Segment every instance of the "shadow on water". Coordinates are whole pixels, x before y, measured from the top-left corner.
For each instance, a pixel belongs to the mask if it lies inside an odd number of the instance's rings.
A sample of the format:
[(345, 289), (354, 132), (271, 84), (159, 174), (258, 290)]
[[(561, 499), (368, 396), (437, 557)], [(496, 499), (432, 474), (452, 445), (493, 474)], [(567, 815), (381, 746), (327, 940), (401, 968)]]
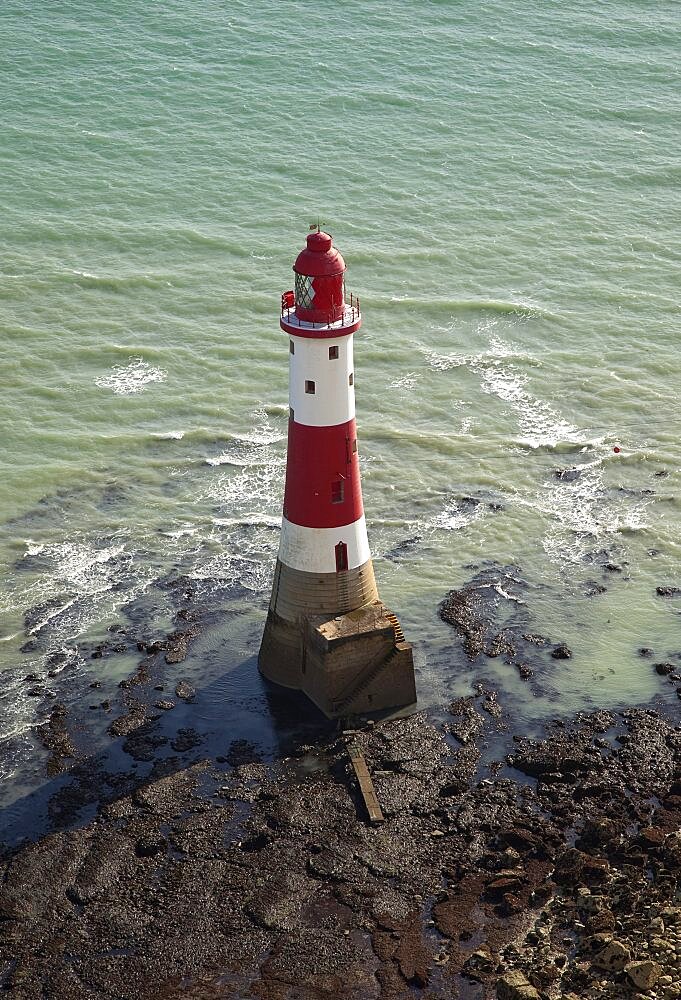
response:
[(127, 735), (112, 739), (108, 748), (77, 760), (67, 771), (47, 781), (0, 812), (0, 842), (7, 850), (51, 832), (75, 829), (91, 822), (103, 806), (130, 794), (151, 781), (174, 774), (204, 760), (225, 772), (246, 763), (270, 761), (301, 754), (333, 736), (338, 724), (327, 720), (315, 706), (302, 696), (273, 687), (258, 673), (256, 656), (250, 657), (200, 689), (190, 701), (179, 701), (173, 711), (153, 711), (150, 717)]

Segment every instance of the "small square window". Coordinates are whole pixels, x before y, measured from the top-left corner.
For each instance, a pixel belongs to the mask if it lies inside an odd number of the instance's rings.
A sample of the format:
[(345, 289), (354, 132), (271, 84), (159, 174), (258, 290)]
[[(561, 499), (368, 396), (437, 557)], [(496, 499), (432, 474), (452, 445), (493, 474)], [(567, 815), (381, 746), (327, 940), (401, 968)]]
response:
[(354, 373), (350, 373), (349, 378), (349, 384), (351, 387), (354, 383)]
[(290, 354), (295, 354), (295, 345), (292, 339), (289, 342), (289, 346)]
[(357, 451), (358, 446), (357, 445), (357, 441), (356, 437), (353, 441), (353, 444), (352, 449), (353, 453), (356, 453)]
[(339, 346), (330, 346), (328, 350), (329, 360), (335, 360), (339, 358)]
[(311, 380), (305, 380), (305, 392), (308, 394), (315, 394), (316, 388), (315, 381)]
[(331, 503), (336, 504), (343, 503), (344, 499), (344, 480), (338, 480), (331, 483)]

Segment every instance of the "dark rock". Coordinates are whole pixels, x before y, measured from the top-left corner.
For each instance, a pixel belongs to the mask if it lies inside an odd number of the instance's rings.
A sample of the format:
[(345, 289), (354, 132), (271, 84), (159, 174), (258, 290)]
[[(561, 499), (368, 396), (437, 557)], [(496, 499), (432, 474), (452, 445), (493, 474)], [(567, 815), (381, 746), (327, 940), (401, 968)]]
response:
[(555, 659), (567, 659), (572, 657), (572, 653), (565, 643), (562, 643), (555, 647), (551, 652), (551, 657)]
[(648, 647), (641, 647), (638, 651), (638, 655), (643, 658), (651, 658), (654, 654), (654, 650)]
[(175, 703), (170, 699), (161, 699), (155, 703), (154, 707), (161, 710), (165, 711), (169, 711), (175, 708)]
[(540, 647), (546, 645), (548, 641), (546, 638), (540, 635), (531, 633), (524, 633), (522, 636), (523, 639), (533, 645)]
[(138, 857), (152, 857), (166, 851), (167, 847), (167, 842), (166, 838), (160, 835), (156, 836), (150, 834), (140, 838), (135, 845), (135, 852)]
[(171, 743), (171, 748), (177, 752), (185, 752), (199, 746), (203, 741), (201, 736), (192, 728), (179, 728), (176, 738)]
[(585, 932), (589, 935), (594, 935), (600, 933), (614, 931), (616, 922), (614, 914), (609, 909), (603, 909), (588, 918), (585, 924)]
[(672, 597), (677, 596), (681, 594), (681, 588), (674, 586), (657, 586), (656, 591), (657, 595), (663, 597)]
[(188, 630), (176, 632), (167, 637), (167, 650), (165, 656), (166, 663), (171, 664), (175, 664), (184, 661), (187, 655), (189, 646), (191, 642), (198, 634), (198, 629), (188, 629)]
[(188, 701), (194, 698), (196, 694), (196, 689), (184, 680), (180, 680), (176, 686), (175, 691), (177, 697)]
[(565, 469), (555, 470), (554, 473), (555, 477), (559, 480), (567, 482), (572, 482), (577, 480), (581, 475), (582, 470), (578, 468), (573, 468), (569, 469)]
[(666, 662), (659, 663), (655, 663), (654, 667), (657, 673), (662, 676), (666, 676), (674, 672), (676, 668), (674, 664)]

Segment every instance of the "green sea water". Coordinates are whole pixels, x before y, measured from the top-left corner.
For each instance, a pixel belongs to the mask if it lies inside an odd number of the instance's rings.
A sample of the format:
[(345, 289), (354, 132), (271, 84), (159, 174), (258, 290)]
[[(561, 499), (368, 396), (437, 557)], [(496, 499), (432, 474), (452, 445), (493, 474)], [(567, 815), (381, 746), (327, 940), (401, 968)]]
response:
[[(399, 614), (416, 651), (421, 704), (443, 704), (482, 679), (503, 691), (520, 723), (585, 708), (649, 703), (677, 706), (676, 691), (636, 651), (651, 646), (658, 661), (677, 657), (681, 648), (681, 598), (662, 599), (655, 587), (681, 584), (681, 352), (679, 348), (681, 27), (677, 3), (628, 0), (562, 5), (536, 2), (261, 0), (142, 0), (6, 0), (0, 10), (1, 143), (0, 366), (0, 730), (4, 775), (17, 776), (37, 754), (33, 727), (50, 708), (50, 692), (78, 707), (96, 668), (78, 645), (101, 637), (161, 577), (176, 569), (204, 586), (207, 599), (216, 580), (245, 587), (237, 625), (216, 626), (192, 660), (193, 679), (215, 681), (215, 708), (205, 708), (204, 724), (218, 724), (221, 699), (246, 712), (229, 678), (257, 651), (278, 540), (287, 414), (287, 341), (278, 328), (278, 302), (311, 221), (330, 231), (349, 264), (348, 287), (361, 296), (365, 323), (356, 342), (357, 409), (367, 518), (381, 595)], [(511, 566), (535, 629), (570, 646), (574, 655), (527, 683), (498, 658), (472, 667), (435, 609), (446, 592), (494, 565)], [(25, 675), (44, 679), (46, 697), (28, 697)], [(46, 676), (55, 653), (69, 666), (63, 678)], [(111, 685), (131, 667), (110, 661)]]

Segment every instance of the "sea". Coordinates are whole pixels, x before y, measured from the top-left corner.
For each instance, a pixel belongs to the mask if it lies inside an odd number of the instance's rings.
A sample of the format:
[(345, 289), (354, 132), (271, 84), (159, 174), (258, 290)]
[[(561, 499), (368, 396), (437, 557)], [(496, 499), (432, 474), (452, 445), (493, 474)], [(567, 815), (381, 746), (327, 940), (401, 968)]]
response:
[[(637, 0), (548, 4), (533, 0), (142, 0), (4, 0), (0, 12), (0, 206), (0, 767), (3, 813), (20, 833), (41, 791), (69, 778), (46, 778), (43, 726), (57, 701), (65, 706), (86, 754), (104, 753), (118, 686), (140, 660), (136, 650), (93, 657), (93, 648), (117, 635), (148, 640), (175, 627), (167, 587), (189, 586), (213, 616), (168, 682), (184, 677), (198, 689), (194, 704), (177, 706), (177, 717), (227, 746), (241, 739), (267, 759), (281, 751), (282, 735), (255, 663), (278, 544), (286, 450), (288, 342), (278, 325), (280, 294), (292, 286), (292, 265), (311, 225), (330, 231), (348, 264), (347, 287), (361, 298), (364, 322), (355, 343), (357, 414), (365, 506), (379, 589), (414, 645), (420, 706), (429, 712), (483, 688), (496, 690), (510, 726), (530, 734), (547, 720), (599, 708), (651, 707), (679, 717), (677, 689), (652, 666), (681, 658), (681, 593), (656, 591), (681, 586), (681, 198), (681, 23), (677, 2)], [(503, 657), (467, 659), (456, 631), (437, 616), (445, 594), (483, 578), (530, 631), (570, 647), (570, 659), (545, 658), (527, 681)]]

